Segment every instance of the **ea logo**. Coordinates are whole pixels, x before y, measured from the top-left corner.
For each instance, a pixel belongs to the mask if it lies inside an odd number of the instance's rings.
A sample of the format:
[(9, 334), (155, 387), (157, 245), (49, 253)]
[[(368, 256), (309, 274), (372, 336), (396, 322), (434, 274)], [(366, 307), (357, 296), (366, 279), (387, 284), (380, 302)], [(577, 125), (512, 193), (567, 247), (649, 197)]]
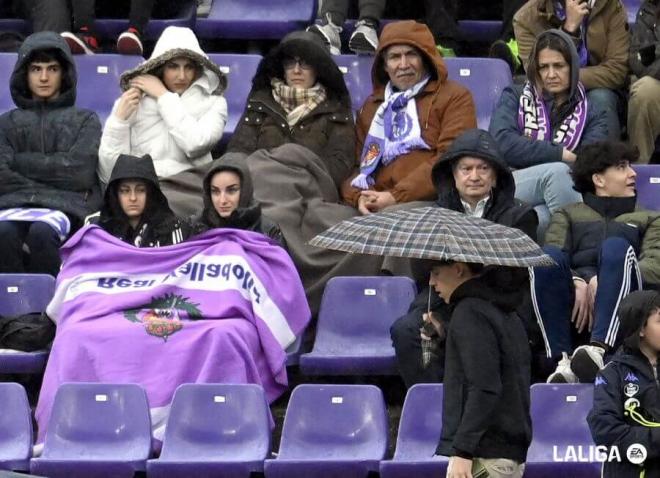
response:
[(634, 464), (642, 464), (646, 460), (647, 456), (647, 450), (643, 445), (634, 443), (629, 446), (626, 452), (626, 456), (629, 461)]

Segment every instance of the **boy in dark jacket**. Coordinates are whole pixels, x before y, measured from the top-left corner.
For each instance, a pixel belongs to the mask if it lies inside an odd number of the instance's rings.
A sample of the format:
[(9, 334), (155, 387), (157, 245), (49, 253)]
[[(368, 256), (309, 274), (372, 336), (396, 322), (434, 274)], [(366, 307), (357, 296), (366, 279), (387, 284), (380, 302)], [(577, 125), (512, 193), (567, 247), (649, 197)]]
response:
[[(9, 85), (12, 97), (18, 108), (0, 116), (0, 250), (0, 272), (9, 273), (27, 272), (57, 274), (60, 263), (58, 247), (83, 221), (86, 216), (100, 207), (100, 191), (96, 174), (101, 127), (98, 117), (94, 112), (75, 108), (77, 74), (70, 51), (63, 38), (52, 32), (39, 32), (28, 37), (22, 45)], [(29, 257), (23, 258), (24, 243), (30, 251)]]
[(593, 408), (587, 418), (594, 441), (599, 445), (618, 448), (621, 461), (604, 462), (603, 478), (660, 478), (660, 391), (658, 380), (658, 355), (660, 351), (660, 295), (654, 291), (638, 291), (632, 293), (623, 300), (618, 310), (620, 322), (619, 338), (623, 340), (623, 345), (608, 364), (598, 375), (595, 383)]

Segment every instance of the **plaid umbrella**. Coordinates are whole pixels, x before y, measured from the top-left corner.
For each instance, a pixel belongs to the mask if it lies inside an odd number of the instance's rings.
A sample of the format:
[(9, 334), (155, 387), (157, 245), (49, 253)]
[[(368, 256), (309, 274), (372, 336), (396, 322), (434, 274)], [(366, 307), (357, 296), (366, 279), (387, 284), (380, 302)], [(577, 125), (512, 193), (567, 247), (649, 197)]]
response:
[(309, 243), (314, 246), (353, 253), (437, 260), (450, 260), (461, 262), (518, 267), (555, 265), (554, 261), (542, 251), (536, 243), (520, 230), (440, 207), (412, 208), (355, 217), (340, 223), (313, 238)]

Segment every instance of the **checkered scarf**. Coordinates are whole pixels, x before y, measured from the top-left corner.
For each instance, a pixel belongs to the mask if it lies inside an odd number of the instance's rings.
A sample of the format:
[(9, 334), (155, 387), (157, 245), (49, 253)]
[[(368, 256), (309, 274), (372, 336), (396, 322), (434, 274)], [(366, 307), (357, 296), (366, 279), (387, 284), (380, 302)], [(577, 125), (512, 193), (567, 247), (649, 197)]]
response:
[(287, 122), (291, 128), (327, 99), (327, 93), (325, 87), (318, 82), (312, 87), (307, 89), (291, 87), (278, 78), (271, 79), (272, 93), (274, 99), (284, 109), (287, 114)]

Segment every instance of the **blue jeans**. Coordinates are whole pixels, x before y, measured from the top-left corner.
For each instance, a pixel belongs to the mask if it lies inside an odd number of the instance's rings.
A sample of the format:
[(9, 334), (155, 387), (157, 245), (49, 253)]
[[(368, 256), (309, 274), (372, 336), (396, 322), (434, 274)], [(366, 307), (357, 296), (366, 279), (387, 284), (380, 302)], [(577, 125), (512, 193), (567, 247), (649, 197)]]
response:
[(516, 187), (515, 196), (518, 199), (535, 208), (539, 221), (537, 237), (541, 241), (549, 224), (551, 215), (558, 209), (566, 205), (582, 201), (581, 195), (573, 189), (573, 184), (568, 164), (561, 162), (551, 162), (517, 170), (513, 172)]
[(605, 114), (608, 132), (608, 139), (617, 141), (621, 139), (621, 127), (619, 115), (621, 98), (614, 90), (606, 88), (595, 88), (587, 92), (587, 98), (588, 102), (599, 110), (603, 110)]
[[(545, 342), (547, 357), (557, 357), (563, 352), (571, 352), (573, 348), (571, 341), (571, 317), (575, 296), (569, 256), (556, 246), (546, 246), (542, 249), (555, 260), (558, 266), (546, 267), (537, 267), (530, 270), (532, 298), (534, 309)], [(613, 236), (603, 242), (600, 250), (597, 276), (598, 284), (594, 306), (594, 320), (591, 336), (591, 340), (616, 348), (619, 344), (617, 340), (617, 333), (619, 328), (618, 309), (620, 303), (626, 295), (632, 291), (641, 289), (642, 284), (641, 275), (634, 250), (626, 240)]]

